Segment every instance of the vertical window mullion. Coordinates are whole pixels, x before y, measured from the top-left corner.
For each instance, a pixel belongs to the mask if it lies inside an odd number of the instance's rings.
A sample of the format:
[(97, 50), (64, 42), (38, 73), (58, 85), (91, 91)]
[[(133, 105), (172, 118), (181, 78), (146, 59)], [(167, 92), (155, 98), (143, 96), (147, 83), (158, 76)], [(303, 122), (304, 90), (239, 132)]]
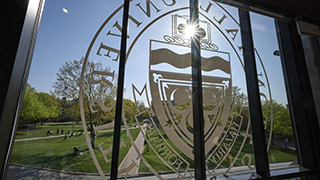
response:
[(123, 99), (124, 79), (126, 55), (127, 38), (129, 11), (129, 5), (130, 1), (128, 0), (124, 0), (123, 16), (121, 41), (120, 50), (119, 74), (118, 79), (117, 96), (115, 113), (115, 120), (113, 140), (112, 155), (111, 170), (111, 174), (110, 176), (111, 180), (117, 180), (118, 170), (119, 153), (120, 149), (120, 142), (121, 122), (122, 112)]
[(269, 166), (266, 143), (266, 142), (261, 104), (260, 98), (260, 94), (257, 75), (256, 63), (255, 58), (253, 41), (252, 34), (249, 12), (247, 10), (239, 9), (239, 13), (241, 34), (242, 43), (246, 78), (248, 95), (249, 107), (251, 123), (251, 127), (254, 151), (256, 170), (257, 174), (263, 178), (270, 177), (270, 173)]
[[(206, 179), (205, 162), (204, 136), (204, 129), (203, 108), (202, 81), (201, 66), (200, 39), (199, 34), (195, 33), (191, 39), (192, 69), (192, 96), (193, 118), (194, 130), (193, 134), (194, 140), (194, 156), (195, 178), (197, 180), (201, 180)], [(199, 19), (198, 4), (198, 0), (190, 0), (190, 25), (194, 27), (196, 32), (199, 26)]]

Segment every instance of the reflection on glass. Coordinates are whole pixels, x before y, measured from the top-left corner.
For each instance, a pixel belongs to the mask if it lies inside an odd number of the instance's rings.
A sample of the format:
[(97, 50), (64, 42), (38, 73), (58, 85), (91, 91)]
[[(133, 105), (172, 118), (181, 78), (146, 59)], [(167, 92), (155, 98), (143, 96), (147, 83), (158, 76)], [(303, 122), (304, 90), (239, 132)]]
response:
[[(8, 179), (50, 179), (73, 178), (74, 174), (62, 173), (68, 172), (98, 173), (92, 155), (96, 153), (100, 162), (111, 159), (111, 155), (104, 151), (105, 155), (101, 153), (100, 148), (105, 149), (112, 147), (113, 128), (109, 127), (102, 129), (96, 129), (101, 125), (112, 122), (114, 117), (113, 100), (116, 96), (115, 90), (117, 86), (116, 79), (117, 72), (110, 65), (106, 66), (98, 58), (90, 59), (86, 58), (86, 52), (91, 41), (101, 25), (112, 12), (121, 5), (118, 1), (110, 3), (103, 1), (94, 3), (82, 1), (47, 1), (45, 5), (30, 73), (21, 112), (18, 129), (9, 167)], [(110, 173), (110, 164), (102, 164), (103, 173)], [(81, 118), (81, 99), (83, 102), (84, 122)], [(113, 49), (119, 49), (119, 44), (114, 39), (113, 44)], [(138, 129), (132, 129), (133, 138), (138, 135)], [(81, 82), (83, 91), (83, 99), (79, 97)], [(108, 74), (108, 77), (99, 82), (101, 75)], [(99, 57), (98, 49), (94, 46), (94, 53)], [(104, 106), (99, 106), (101, 102), (95, 99), (103, 99)], [(128, 151), (130, 147), (124, 147), (123, 154)], [(100, 54), (106, 58), (103, 54), (108, 54), (102, 50)], [(115, 58), (112, 52), (108, 55)], [(125, 139), (123, 143), (131, 143)], [(109, 80), (110, 83), (101, 83)], [(109, 32), (103, 32), (105, 36)], [(93, 154), (89, 153), (93, 149)]]
[(270, 165), (270, 169), (274, 169), (285, 168), (290, 166), (297, 165), (294, 138), (292, 129), (290, 113), (288, 108), (287, 97), (285, 89), (282, 68), (279, 53), (279, 51), (274, 22), (275, 19), (253, 13), (251, 13), (251, 22), (254, 40), (256, 59), (261, 101), (263, 116), (265, 127), (265, 131), (269, 161)]
[[(237, 8), (210, 1), (200, 2), (200, 29), (194, 30), (189, 23), (189, 2), (132, 0), (130, 8), (129, 27), (125, 82), (119, 163), (119, 176), (123, 178), (143, 175), (154, 176), (160, 179), (182, 179), (194, 176), (192, 96), (191, 56), (190, 39), (193, 33), (199, 33), (202, 63), (203, 101), (205, 132), (205, 149), (206, 165), (208, 177), (248, 173), (255, 172), (251, 132), (242, 53), (241, 39)], [(123, 8), (119, 2), (96, 2), (92, 4), (85, 2), (74, 2), (69, 4), (48, 1), (45, 7), (39, 32), (38, 41), (21, 114), (20, 126), (17, 133), (8, 178), (19, 179), (29, 176), (27, 172), (35, 171), (39, 174), (32, 176), (37, 178), (46, 172), (52, 172), (47, 178), (60, 177), (59, 173), (51, 171), (93, 173), (104, 178), (109, 178), (111, 166), (113, 133), (120, 47), (120, 42)], [(271, 55), (277, 48), (274, 30), (270, 33), (267, 25), (254, 22), (262, 22), (263, 17), (253, 15), (253, 27), (258, 65), (258, 72), (270, 161), (282, 167), (286, 166), (295, 159), (295, 152), (291, 148), (292, 140), (292, 131), (280, 128), (289, 126), (290, 118), (287, 109), (279, 58)]]
[(315, 91), (319, 89), (320, 89), (320, 65), (318, 60), (320, 55), (319, 53), (320, 43), (320, 38), (318, 37), (302, 34), (301, 36), (306, 60), (307, 64), (308, 72), (310, 79), (311, 86), (313, 90), (313, 95), (318, 117), (320, 117), (320, 95), (319, 91)]
[[(126, 87), (125, 99), (129, 99), (136, 103), (139, 112), (135, 117), (135, 122), (124, 121), (124, 124), (138, 125), (145, 138), (143, 150), (140, 156), (141, 160), (138, 173), (151, 172), (159, 178), (186, 178), (194, 175), (193, 132), (192, 99), (191, 58), (190, 37), (186, 31), (189, 24), (189, 13), (188, 4), (180, 4), (176, 3), (173, 7), (159, 6), (153, 7), (153, 15), (159, 17), (156, 22), (146, 18), (146, 22), (152, 21), (150, 26), (144, 27), (141, 23), (138, 40), (133, 40), (128, 52), (126, 79), (125, 89)], [(250, 172), (254, 170), (252, 144), (249, 128), (250, 124), (248, 112), (244, 74), (242, 63), (241, 40), (237, 19), (237, 9), (216, 3), (212, 4), (206, 2), (200, 6), (200, 39), (202, 71), (205, 133), (205, 140), (206, 166), (209, 177), (232, 173)], [(134, 35), (136, 27), (130, 29), (130, 39)], [(141, 13), (138, 7), (133, 13)], [(157, 8), (162, 10), (155, 15)], [(125, 118), (130, 119), (130, 115)]]

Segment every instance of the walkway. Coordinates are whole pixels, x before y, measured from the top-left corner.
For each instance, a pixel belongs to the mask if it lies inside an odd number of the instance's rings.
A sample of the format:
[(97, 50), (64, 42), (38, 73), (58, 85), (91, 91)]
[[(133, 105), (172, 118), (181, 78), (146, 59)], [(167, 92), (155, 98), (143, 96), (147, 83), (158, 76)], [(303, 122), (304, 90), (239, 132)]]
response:
[[(98, 180), (103, 179), (97, 174), (69, 172), (37, 168), (33, 168), (10, 164), (7, 176), (7, 180), (35, 180), (33, 179), (42, 180), (53, 179), (66, 180)], [(240, 180), (249, 179), (250, 176), (253, 176), (253, 173), (245, 166), (236, 167), (232, 168), (227, 177), (221, 176), (226, 170), (226, 168), (218, 169), (216, 171), (217, 176), (217, 180)], [(141, 174), (138, 176), (132, 177), (128, 177), (129, 180), (157, 180), (158, 178), (151, 174)], [(291, 162), (283, 162), (281, 163), (276, 163), (270, 164), (270, 169), (279, 169), (288, 168)], [(178, 176), (174, 173), (168, 173), (160, 175), (165, 179), (168, 180), (176, 180)], [(293, 170), (293, 168), (286, 170), (281, 171), (288, 172)], [(190, 177), (184, 179), (190, 179)]]
[(274, 140), (275, 144), (279, 146), (285, 147), (285, 146), (287, 143), (287, 148), (290, 149), (295, 150), (295, 143), (291, 141), (286, 143), (285, 143), (285, 141), (281, 139), (278, 139)]
[[(134, 176), (138, 175), (138, 171), (140, 162), (140, 158), (141, 159), (136, 151), (132, 145), (130, 149), (131, 150), (129, 150), (119, 167), (119, 174), (124, 175)], [(138, 151), (142, 153), (144, 145), (145, 137), (144, 137), (142, 132), (140, 131), (135, 141), (135, 144), (138, 150)], [(147, 125), (148, 124), (144, 124), (143, 126), (143, 130), (145, 133), (145, 129), (144, 129)]]
[(47, 169), (35, 168), (27, 167), (19, 165), (11, 165), (13, 164), (9, 165), (9, 168), (7, 176), (7, 180), (35, 180), (33, 179), (42, 180), (49, 180), (47, 179), (54, 180), (99, 180), (102, 178), (97, 174), (76, 173), (60, 171)]

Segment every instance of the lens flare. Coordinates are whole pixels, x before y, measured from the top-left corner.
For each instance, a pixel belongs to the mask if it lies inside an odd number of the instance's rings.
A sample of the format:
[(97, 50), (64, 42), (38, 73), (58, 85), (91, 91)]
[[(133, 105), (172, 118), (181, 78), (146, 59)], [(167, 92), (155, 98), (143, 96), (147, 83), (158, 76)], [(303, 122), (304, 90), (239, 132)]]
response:
[(66, 8), (62, 8), (62, 9), (64, 13), (68, 13), (68, 10)]
[(193, 36), (194, 36), (195, 32), (195, 28), (193, 26), (187, 25), (185, 29), (185, 36), (189, 38)]

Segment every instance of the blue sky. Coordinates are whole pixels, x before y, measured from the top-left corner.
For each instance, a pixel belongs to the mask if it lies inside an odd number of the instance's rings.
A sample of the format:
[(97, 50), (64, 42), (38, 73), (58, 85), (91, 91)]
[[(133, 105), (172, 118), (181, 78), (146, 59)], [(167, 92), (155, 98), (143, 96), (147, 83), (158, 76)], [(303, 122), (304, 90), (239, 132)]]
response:
[[(79, 60), (84, 57), (91, 41), (97, 31), (102, 24), (113, 11), (120, 6), (122, 1), (100, 0), (90, 1), (68, 0), (47, 0), (44, 9), (41, 21), (31, 68), (28, 81), (37, 91), (48, 92), (52, 89), (52, 85), (56, 78), (56, 74), (61, 66), (68, 61), (75, 60)], [(281, 66), (279, 57), (273, 55), (273, 51), (278, 49), (273, 19), (263, 16), (251, 13), (252, 26), (255, 46), (259, 53), (265, 67), (270, 84), (273, 99), (283, 104), (287, 103)], [(144, 58), (140, 59), (137, 57), (148, 52), (144, 48), (148, 46), (148, 40), (150, 37), (155, 38), (155, 32), (158, 32), (159, 38), (163, 36), (163, 33), (167, 33), (165, 28), (170, 19), (163, 19), (163, 26), (155, 25), (139, 39), (139, 46), (135, 46), (132, 51), (131, 60), (127, 65), (127, 73), (125, 85), (127, 91), (124, 97), (132, 98), (131, 82), (136, 81), (137, 85), (141, 87), (148, 77), (148, 74), (138, 71), (137, 68), (142, 68)], [(138, 3), (134, 1), (130, 8), (135, 18), (140, 19), (149, 19), (134, 5)], [(234, 84), (240, 86), (244, 92), (246, 90), (244, 76), (234, 76)], [(237, 9), (224, 6), (234, 16), (237, 20)], [(115, 37), (108, 43), (118, 45), (120, 38)], [(258, 74), (263, 72), (262, 66), (258, 64)], [(264, 74), (260, 79), (266, 82), (266, 78)], [(141, 1), (141, 6), (145, 8), (145, 1)], [(241, 71), (235, 65), (234, 72)], [(199, 1), (204, 3), (203, 6), (207, 6), (207, 1)], [(119, 24), (121, 24), (122, 19), (117, 16), (114, 18), (119, 18)], [(226, 47), (223, 51), (232, 51)], [(63, 12), (63, 8), (67, 9), (68, 13)], [(133, 33), (134, 27), (128, 30)], [(158, 9), (166, 8), (158, 5)], [(267, 93), (266, 88), (260, 90)], [(133, 38), (128, 39), (129, 45)], [(222, 41), (220, 47), (224, 47)], [(112, 27), (113, 23), (107, 26)], [(139, 82), (135, 79), (140, 78)], [(151, 14), (155, 15), (153, 10)], [(236, 60), (230, 59), (234, 62)], [(135, 24), (131, 23), (131, 26)]]
[[(107, 1), (100, 0), (96, 0), (97, 3), (92, 3), (92, 1), (64, 0), (47, 0), (45, 4), (39, 30), (31, 67), (29, 79), (29, 83), (39, 91), (48, 92), (52, 89), (52, 85), (56, 78), (56, 74), (61, 66), (67, 61), (76, 60), (80, 60), (85, 54), (90, 42), (97, 30), (101, 25), (102, 23), (110, 13), (106, 7), (115, 8), (115, 3), (107, 4)], [(63, 8), (67, 9), (68, 13), (63, 12)]]

